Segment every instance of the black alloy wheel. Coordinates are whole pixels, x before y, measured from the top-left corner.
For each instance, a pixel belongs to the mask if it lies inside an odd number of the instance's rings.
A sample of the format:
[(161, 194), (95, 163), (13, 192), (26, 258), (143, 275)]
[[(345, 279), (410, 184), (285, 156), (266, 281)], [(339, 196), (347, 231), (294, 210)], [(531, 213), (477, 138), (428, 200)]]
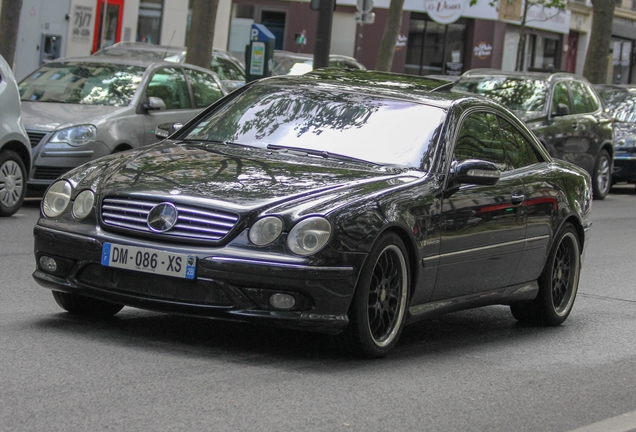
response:
[(52, 291), (53, 296), (57, 304), (63, 309), (72, 314), (95, 317), (109, 317), (118, 313), (125, 306), (79, 295), (56, 291)]
[(408, 256), (404, 244), (398, 235), (391, 233), (384, 235), (377, 241), (368, 257), (361, 274), (354, 296), (349, 316), (350, 320), (348, 328), (340, 335), (341, 341), (356, 354), (371, 358), (383, 357), (395, 346), (403, 328), (406, 317), (410, 282)]
[(516, 303), (511, 305), (511, 310), (515, 318), (521, 322), (544, 325), (555, 326), (562, 324), (570, 314), (577, 294), (581, 264), (581, 250), (578, 234), (572, 224), (566, 223), (559, 233), (549, 255), (543, 271), (538, 281), (539, 285), (539, 292), (537, 297), (534, 301)]
[(608, 195), (612, 185), (612, 161), (607, 150), (601, 150), (597, 158), (595, 165), (594, 174), (592, 179), (593, 187), (593, 199), (602, 200)]

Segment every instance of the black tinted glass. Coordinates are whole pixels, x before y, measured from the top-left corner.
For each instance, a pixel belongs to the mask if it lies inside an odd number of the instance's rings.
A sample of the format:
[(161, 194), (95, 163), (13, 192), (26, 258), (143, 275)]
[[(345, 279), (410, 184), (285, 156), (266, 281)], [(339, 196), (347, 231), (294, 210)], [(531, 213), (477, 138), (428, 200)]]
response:
[(476, 113), (468, 116), (463, 123), (460, 130), (458, 141), (455, 148), (454, 157), (457, 161), (462, 161), (470, 159), (475, 159), (489, 161), (495, 163), (501, 171), (506, 171), (513, 168), (507, 162), (504, 148), (499, 131), (499, 126), (496, 118), (493, 114), (481, 113)]
[(500, 129), (506, 155), (509, 165), (516, 169), (519, 168), (541, 162), (533, 147), (517, 129), (509, 122), (503, 118), (499, 118)]
[(483, 95), (499, 102), (511, 109), (520, 112), (544, 112), (549, 86), (545, 81), (532, 79), (503, 77), (499, 76), (473, 77), (467, 77), (463, 77), (455, 84), (455, 88), (466, 91)]

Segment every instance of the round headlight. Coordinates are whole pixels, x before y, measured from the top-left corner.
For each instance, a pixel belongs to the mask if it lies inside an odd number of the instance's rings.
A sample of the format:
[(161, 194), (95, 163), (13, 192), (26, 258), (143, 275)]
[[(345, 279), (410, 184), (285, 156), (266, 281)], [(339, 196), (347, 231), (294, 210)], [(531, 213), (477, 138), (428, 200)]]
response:
[(274, 242), (281, 234), (283, 227), (283, 223), (278, 217), (268, 216), (257, 221), (252, 227), (249, 232), (249, 238), (252, 243), (259, 246), (263, 246)]
[(69, 204), (72, 191), (72, 185), (68, 182), (63, 180), (55, 183), (48, 189), (43, 199), (42, 209), (45, 216), (51, 218), (56, 217), (63, 213)]
[(92, 210), (95, 200), (94, 193), (90, 190), (84, 190), (76, 197), (73, 206), (72, 212), (74, 217), (78, 219), (82, 219), (86, 217)]
[(312, 217), (301, 221), (292, 228), (287, 239), (287, 244), (290, 250), (296, 254), (306, 256), (317, 252), (325, 246), (331, 235), (331, 224), (325, 218), (319, 217)]
[(80, 125), (74, 127), (63, 129), (55, 133), (49, 141), (53, 143), (66, 143), (72, 146), (79, 146), (87, 144), (95, 140), (97, 136), (97, 130), (95, 126), (91, 125)]

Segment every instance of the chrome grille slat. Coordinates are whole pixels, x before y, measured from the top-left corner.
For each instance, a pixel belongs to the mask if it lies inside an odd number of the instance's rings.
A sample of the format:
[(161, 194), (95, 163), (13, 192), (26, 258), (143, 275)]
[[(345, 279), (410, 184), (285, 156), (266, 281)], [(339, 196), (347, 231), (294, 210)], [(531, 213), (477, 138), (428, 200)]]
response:
[(101, 211), (102, 221), (105, 226), (134, 231), (140, 233), (156, 235), (174, 239), (182, 238), (188, 240), (196, 240), (217, 242), (225, 237), (234, 227), (239, 219), (238, 215), (211, 209), (195, 207), (191, 205), (185, 205), (178, 203), (173, 203), (178, 211), (178, 220), (172, 229), (163, 233), (153, 233), (147, 225), (147, 217), (151, 209), (158, 204), (167, 201), (147, 200), (137, 198), (131, 199), (112, 197), (107, 197), (102, 200)]

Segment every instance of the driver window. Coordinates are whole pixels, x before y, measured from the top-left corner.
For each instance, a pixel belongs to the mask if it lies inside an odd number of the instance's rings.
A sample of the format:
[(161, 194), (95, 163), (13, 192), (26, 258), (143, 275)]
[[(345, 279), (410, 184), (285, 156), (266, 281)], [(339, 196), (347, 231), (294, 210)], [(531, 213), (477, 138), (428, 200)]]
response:
[(162, 68), (156, 71), (148, 85), (146, 92), (146, 97), (157, 97), (162, 99), (166, 106), (166, 110), (177, 109), (192, 108), (190, 97), (190, 93), (184, 76), (180, 68)]
[(496, 116), (489, 113), (476, 113), (468, 116), (464, 121), (461, 127), (458, 140), (454, 152), (454, 159), (459, 162), (470, 159), (476, 159), (493, 162), (502, 171), (506, 171), (512, 169), (508, 164), (502, 141)]
[(553, 100), (552, 107), (553, 105), (552, 111), (555, 113), (559, 111), (557, 109), (559, 104), (565, 104), (571, 112), (569, 91), (566, 82), (559, 82), (554, 86)]

